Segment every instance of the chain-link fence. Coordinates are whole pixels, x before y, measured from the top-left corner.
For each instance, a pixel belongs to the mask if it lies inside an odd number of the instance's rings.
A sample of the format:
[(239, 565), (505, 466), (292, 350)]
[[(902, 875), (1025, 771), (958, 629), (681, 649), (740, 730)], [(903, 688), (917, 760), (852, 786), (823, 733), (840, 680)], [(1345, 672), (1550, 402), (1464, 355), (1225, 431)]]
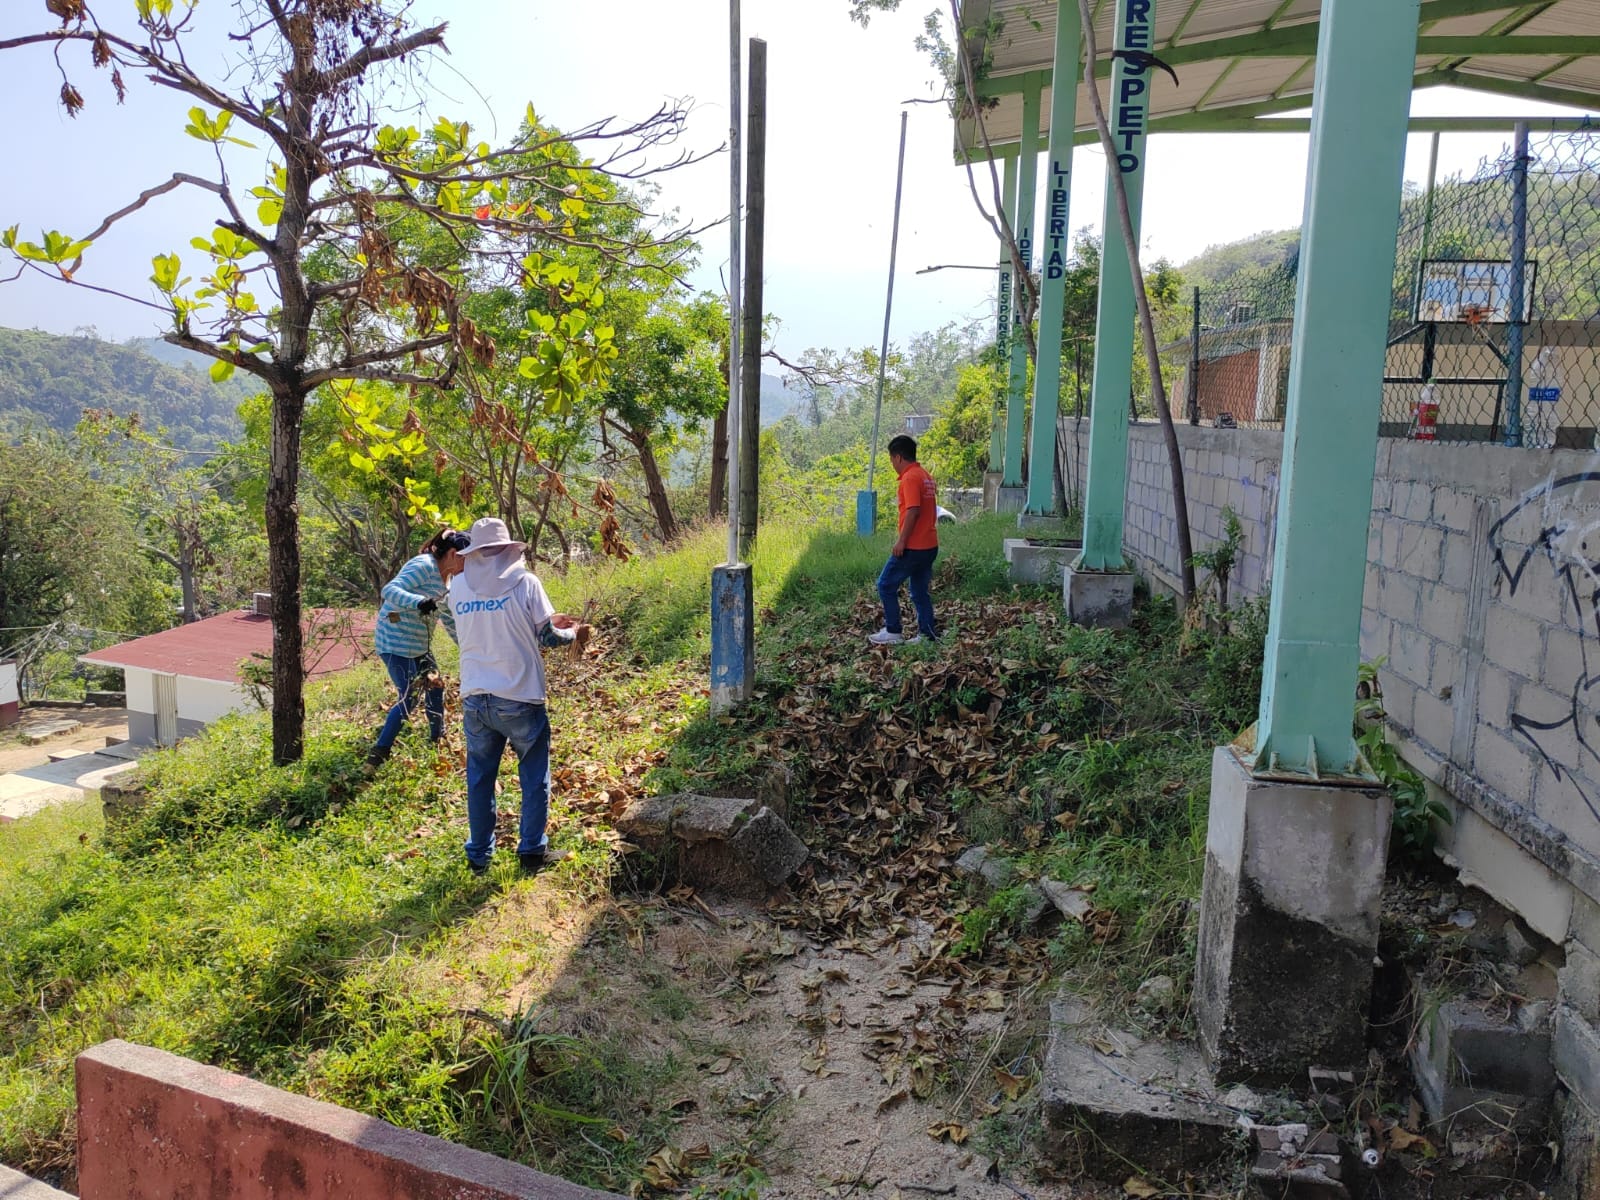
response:
[[(1386, 436), (1457, 442), (1482, 441), (1533, 446), (1600, 447), (1600, 131), (1583, 130), (1534, 136), (1522, 155), (1512, 146), (1469, 178), (1452, 178), (1405, 197), (1397, 246), (1380, 432)], [(1293, 251), (1282, 263), (1239, 271), (1225, 287), (1197, 289), (1194, 327), (1186, 338), (1165, 348), (1185, 376), (1173, 395), (1173, 406), (1205, 423), (1272, 428), (1282, 424), (1286, 403), (1298, 257)]]

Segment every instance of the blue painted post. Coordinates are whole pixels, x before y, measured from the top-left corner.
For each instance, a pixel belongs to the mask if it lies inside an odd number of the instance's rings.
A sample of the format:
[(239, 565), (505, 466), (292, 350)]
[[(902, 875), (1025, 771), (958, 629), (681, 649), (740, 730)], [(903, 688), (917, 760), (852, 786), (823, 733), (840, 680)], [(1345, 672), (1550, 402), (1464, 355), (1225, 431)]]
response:
[(751, 698), (755, 673), (753, 588), (752, 567), (748, 563), (720, 564), (713, 568), (711, 602), (712, 639), (710, 700), (712, 712), (723, 712)]
[(1358, 763), (1352, 728), (1367, 547), (1394, 255), (1420, 0), (1324, 0), (1321, 12), (1305, 214), (1292, 347), (1274, 571), (1254, 772), (1312, 776), (1355, 773)]
[[(1013, 263), (1008, 247), (1002, 242), (1000, 247), (997, 298), (996, 349), (997, 361), (1009, 367), (1012, 330), (1013, 281)], [(1001, 471), (1004, 458), (1007, 400), (1004, 391), (996, 400), (992, 425), (988, 468), (992, 473)], [(1017, 158), (1009, 157), (1003, 161), (1002, 196), (1006, 224), (1015, 230), (1017, 183)]]
[(1077, 76), (1081, 58), (1081, 17), (1077, 0), (1058, 0), (1055, 36), (1047, 183), (1047, 196), (1038, 339), (1030, 446), (1031, 463), (1025, 513), (1045, 516), (1055, 511), (1054, 479), (1061, 365), (1061, 338), (1064, 319), (1064, 295), (1067, 258), (1070, 251), (1069, 216), (1073, 143), (1076, 121)]
[[(875, 490), (861, 490), (856, 493), (856, 521), (858, 536), (869, 537), (876, 533), (877, 495)], [(874, 447), (873, 453), (877, 453)]]
[[(1126, 570), (1123, 549), (1130, 389), (1136, 308), (1129, 258), (1120, 245), (1121, 227), (1112, 178), (1108, 175), (1102, 221), (1103, 241), (1096, 321), (1096, 344), (1091, 386), (1089, 452), (1085, 488), (1084, 548), (1073, 568), (1080, 571), (1117, 572)], [(1116, 165), (1125, 184), (1134, 236), (1140, 236), (1145, 149), (1151, 68), (1117, 58), (1113, 71), (1108, 118), (1118, 153)], [(1119, 0), (1115, 48), (1150, 51), (1154, 48), (1154, 0)]]
[(1514, 129), (1514, 162), (1512, 174), (1512, 225), (1510, 241), (1510, 256), (1507, 343), (1507, 380), (1505, 390), (1505, 406), (1504, 445), (1519, 448), (1524, 442), (1522, 411), (1523, 387), (1523, 364), (1525, 332), (1523, 296), (1526, 288), (1527, 217), (1528, 211), (1529, 125), (1525, 122), (1516, 122)]
[[(1023, 268), (1030, 271), (1037, 176), (1041, 82), (1034, 74), (1024, 88), (1022, 127), (1019, 148), (1018, 189), (1014, 233)], [(1012, 326), (1002, 488), (1020, 488), (1024, 485), (1023, 464), (1027, 399), (1026, 384), (1027, 359), (1026, 336), (1020, 325), (1023, 307), (1014, 302), (1012, 308)], [(1016, 278), (1013, 290), (1019, 290), (1027, 285)]]

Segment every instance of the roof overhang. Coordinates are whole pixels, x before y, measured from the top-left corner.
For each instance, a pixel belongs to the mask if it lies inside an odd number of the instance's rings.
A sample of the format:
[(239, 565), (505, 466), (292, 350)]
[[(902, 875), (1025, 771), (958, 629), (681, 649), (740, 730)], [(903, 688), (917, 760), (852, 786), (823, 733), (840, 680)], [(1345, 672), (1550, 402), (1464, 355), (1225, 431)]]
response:
[[(1304, 132), (1309, 120), (1278, 115), (1306, 110), (1311, 98), (1321, 0), (1160, 0), (1155, 9), (1155, 53), (1178, 72), (1178, 86), (1158, 72), (1150, 103), (1148, 132)], [(1509, 3), (1505, 0), (1423, 0), (1413, 88), (1447, 86), (1470, 89), (1497, 97), (1541, 102), (1600, 112), (1600, 0), (1545, 0), (1535, 3)], [(973, 62), (988, 63), (977, 88), (985, 101), (982, 137), (970, 115), (956, 122), (957, 159), (1014, 156), (1021, 138), (1023, 91), (1041, 88), (1040, 138), (1048, 136), (1056, 5), (1035, 0), (960, 0), (960, 21)], [(1093, 0), (1094, 24), (1100, 55), (1096, 76), (1109, 78), (1115, 0)], [(1412, 121), (1414, 130), (1508, 129), (1511, 118), (1425, 118)], [(1094, 141), (1090, 100), (1079, 78), (1076, 141)], [(1584, 123), (1581, 117), (1554, 125)], [(1536, 118), (1543, 128), (1552, 118)]]

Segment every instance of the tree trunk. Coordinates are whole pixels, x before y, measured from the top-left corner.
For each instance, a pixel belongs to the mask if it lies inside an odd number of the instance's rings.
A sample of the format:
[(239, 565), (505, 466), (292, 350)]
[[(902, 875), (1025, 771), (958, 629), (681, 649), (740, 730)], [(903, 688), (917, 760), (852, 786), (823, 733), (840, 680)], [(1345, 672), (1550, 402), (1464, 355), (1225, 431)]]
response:
[(715, 418), (713, 425), (712, 446), (709, 486), (708, 514), (712, 519), (726, 515), (726, 501), (728, 462), (728, 437), (726, 409)]
[(198, 621), (196, 577), (197, 567), (194, 554), (190, 548), (185, 545), (180, 556), (179, 574), (182, 599), (184, 625)]
[(294, 763), (302, 757), (304, 732), (303, 645), (297, 496), (301, 427), (305, 396), (288, 390), (274, 396), (269, 473), (265, 502), (273, 631), (272, 676), (272, 758), (276, 767)]
[(648, 434), (632, 427), (625, 427), (623, 431), (624, 435), (637, 451), (641, 468), (645, 479), (648, 500), (658, 525), (663, 543), (673, 543), (680, 537), (681, 530), (672, 509), (670, 501)]

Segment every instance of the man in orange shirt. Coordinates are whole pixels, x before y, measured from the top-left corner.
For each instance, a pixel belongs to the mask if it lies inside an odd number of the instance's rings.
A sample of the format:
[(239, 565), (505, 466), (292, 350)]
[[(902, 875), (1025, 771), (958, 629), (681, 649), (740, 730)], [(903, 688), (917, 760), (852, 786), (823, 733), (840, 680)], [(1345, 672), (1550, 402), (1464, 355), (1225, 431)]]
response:
[[(888, 443), (889, 458), (898, 478), (899, 533), (876, 585), (884, 609), (884, 627), (868, 638), (875, 645), (895, 645), (938, 637), (930, 589), (933, 566), (938, 553), (936, 488), (933, 479), (917, 461), (916, 441), (901, 434)], [(902, 582), (907, 584), (917, 621), (918, 632), (910, 638), (903, 636), (898, 592)]]

